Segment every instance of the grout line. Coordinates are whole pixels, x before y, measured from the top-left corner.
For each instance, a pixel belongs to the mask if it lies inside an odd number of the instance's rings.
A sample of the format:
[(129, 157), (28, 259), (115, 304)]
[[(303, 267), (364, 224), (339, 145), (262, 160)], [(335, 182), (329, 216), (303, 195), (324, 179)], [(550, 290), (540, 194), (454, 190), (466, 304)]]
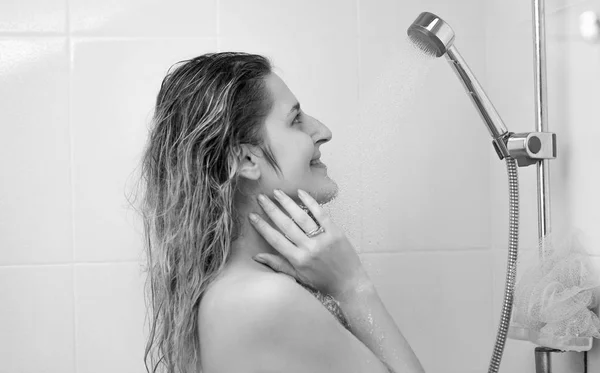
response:
[[(360, 95), (361, 87), (361, 47), (360, 16), (359, 12), (360, 4), (360, 0), (356, 0), (355, 4), (356, 6), (356, 27), (357, 35), (356, 39), (357, 67), (356, 75), (357, 79), (356, 81), (357, 87), (357, 105), (359, 109), (357, 113), (357, 123), (358, 128), (362, 128), (361, 121), (362, 121), (361, 104), (361, 93)], [(359, 204), (361, 211), (358, 212), (360, 216), (360, 245), (364, 247), (364, 216), (363, 212), (364, 208), (364, 189), (362, 184), (363, 176), (363, 165), (361, 161), (359, 167), (360, 187), (359, 196), (361, 203)]]
[(455, 254), (468, 252), (487, 253), (491, 253), (492, 251), (490, 247), (466, 247), (468, 248), (448, 249), (411, 249), (391, 251), (391, 250), (383, 251), (385, 250), (371, 251), (360, 251), (359, 254), (397, 254), (401, 255), (406, 254), (418, 254), (422, 255), (433, 254), (438, 254), (442, 253), (447, 254)]
[[(496, 292), (496, 285), (497, 275), (495, 269), (496, 268), (495, 263), (495, 256), (493, 251), (489, 249), (488, 254), (491, 276), (491, 287), (490, 291), (492, 299), (490, 306), (490, 314), (493, 323), (497, 317), (495, 314), (497, 306), (502, 304), (502, 302), (496, 302), (496, 299), (498, 299)], [(492, 335), (496, 334), (494, 330), (494, 325), (492, 325)], [(501, 315), (501, 310), (500, 313)]]
[(360, 0), (356, 0), (355, 4), (356, 8), (356, 22), (357, 22), (356, 26), (357, 36), (359, 37), (361, 36), (360, 19)]
[(217, 52), (221, 52), (220, 33), (220, 0), (216, 0), (216, 42)]
[(68, 33), (39, 32), (35, 33), (28, 32), (28, 33), (0, 33), (0, 39), (31, 38), (58, 38), (65, 37), (80, 40), (106, 40), (110, 41), (115, 40), (140, 40), (144, 41), (161, 40), (181, 40), (214, 39), (214, 36), (116, 36), (76, 34)]
[(66, 37), (69, 35), (64, 32), (48, 31), (42, 32), (0, 32), (0, 38), (3, 39), (26, 38), (41, 38), (45, 37), (52, 38), (62, 37)]
[(74, 267), (78, 265), (98, 265), (119, 264), (123, 264), (140, 263), (140, 260), (122, 260), (120, 261), (91, 261), (69, 262), (43, 263), (37, 264), (18, 264), (0, 265), (0, 269), (9, 268), (26, 268), (49, 267), (72, 266)]
[(138, 41), (173, 40), (211, 40), (215, 38), (212, 36), (181, 36), (169, 37), (147, 36), (101, 36), (69, 35), (72, 39), (79, 40), (107, 41)]
[(70, 0), (65, 0), (66, 10), (65, 20), (66, 24), (67, 50), (68, 58), (68, 67), (67, 102), (67, 120), (69, 135), (69, 159), (71, 203), (71, 243), (72, 247), (71, 268), (72, 287), (73, 335), (73, 368), (75, 373), (78, 372), (77, 360), (78, 352), (77, 327), (78, 323), (76, 301), (76, 284), (75, 267), (73, 263), (75, 259), (75, 210), (74, 175), (74, 156), (73, 125), (71, 116), (72, 100), (72, 88), (74, 60), (74, 52), (71, 38), (70, 15)]

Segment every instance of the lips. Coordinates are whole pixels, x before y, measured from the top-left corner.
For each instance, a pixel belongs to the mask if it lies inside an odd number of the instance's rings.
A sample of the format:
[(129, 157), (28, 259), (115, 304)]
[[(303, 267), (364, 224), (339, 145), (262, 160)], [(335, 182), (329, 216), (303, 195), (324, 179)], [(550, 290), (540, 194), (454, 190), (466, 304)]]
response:
[(310, 162), (310, 166), (313, 167), (321, 167), (323, 168), (327, 166), (321, 162), (320, 159), (313, 160), (315, 161)]
[(319, 152), (315, 154), (313, 160), (312, 158), (309, 164), (311, 166), (320, 166), (325, 167), (325, 165), (320, 161), (321, 153)]

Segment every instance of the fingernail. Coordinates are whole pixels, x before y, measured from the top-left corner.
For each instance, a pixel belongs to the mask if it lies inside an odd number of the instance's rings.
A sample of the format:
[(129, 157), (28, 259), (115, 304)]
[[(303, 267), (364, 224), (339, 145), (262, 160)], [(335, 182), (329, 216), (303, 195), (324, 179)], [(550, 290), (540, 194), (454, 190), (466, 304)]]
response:
[(253, 257), (254, 260), (262, 263), (265, 263), (265, 261), (261, 256), (257, 255)]
[(300, 189), (298, 189), (298, 192), (299, 196), (306, 198), (308, 196), (307, 193)]
[(264, 195), (260, 194), (259, 193), (258, 198), (259, 201), (264, 203), (265, 201), (266, 203), (266, 197)]
[(275, 189), (274, 192), (275, 196), (279, 198), (282, 198), (283, 196), (283, 192), (279, 189)]
[(258, 220), (258, 216), (256, 214), (252, 213), (251, 214), (250, 212), (249, 217), (252, 222), (257, 222)]

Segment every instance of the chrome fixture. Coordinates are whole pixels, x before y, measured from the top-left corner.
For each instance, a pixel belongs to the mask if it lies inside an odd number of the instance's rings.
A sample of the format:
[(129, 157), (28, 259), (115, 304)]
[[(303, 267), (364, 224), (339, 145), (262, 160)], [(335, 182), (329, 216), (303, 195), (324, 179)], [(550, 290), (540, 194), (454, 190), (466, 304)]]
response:
[(493, 141), (493, 146), (501, 160), (509, 156), (515, 159), (520, 167), (528, 166), (537, 163), (543, 159), (554, 159), (556, 155), (556, 139), (555, 134), (541, 131), (515, 134), (508, 131), (501, 118), (474, 75), (454, 44), (455, 34), (451, 27), (440, 18), (430, 12), (422, 12), (408, 29), (407, 33), (414, 44), (426, 54), (437, 57), (444, 55), (463, 84), (488, 129)]
[[(536, 131), (545, 133), (548, 129), (547, 124), (548, 120), (547, 99), (546, 53), (545, 16), (545, 0), (532, 0), (533, 25), (534, 63), (534, 91)], [(540, 242), (539, 253), (539, 257), (540, 261), (544, 259), (545, 253), (545, 237), (551, 230), (550, 225), (551, 215), (550, 211), (549, 170), (549, 159), (541, 159), (537, 164), (538, 232), (538, 242)], [(553, 143), (554, 149), (556, 149), (555, 143)]]
[[(545, 34), (543, 0), (533, 0), (534, 21), (536, 125), (536, 132), (518, 133), (509, 132), (480, 84), (454, 45), (455, 34), (451, 27), (436, 15), (428, 12), (422, 12), (408, 29), (407, 34), (416, 47), (428, 55), (438, 57), (444, 55), (467, 91), (492, 137), (492, 144), (499, 158), (506, 160), (509, 182), (509, 250), (505, 292), (498, 334), (488, 372), (493, 373), (498, 372), (510, 324), (517, 268), (519, 203), (518, 198), (518, 177), (517, 166), (522, 167), (538, 164), (538, 218), (540, 238), (544, 238), (549, 230), (550, 213), (549, 204), (548, 160), (556, 158), (556, 134), (546, 131), (547, 126), (546, 72), (545, 67)], [(543, 259), (544, 248), (540, 245), (540, 259)]]

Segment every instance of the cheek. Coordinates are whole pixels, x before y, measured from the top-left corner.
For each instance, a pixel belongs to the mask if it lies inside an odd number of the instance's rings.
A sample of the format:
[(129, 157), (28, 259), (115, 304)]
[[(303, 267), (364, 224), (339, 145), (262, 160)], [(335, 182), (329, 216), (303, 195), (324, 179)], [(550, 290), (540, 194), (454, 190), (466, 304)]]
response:
[(315, 152), (314, 144), (311, 137), (307, 134), (303, 132), (299, 132), (292, 136), (287, 142), (286, 146), (282, 146), (280, 149), (285, 155), (285, 157), (296, 164), (308, 165), (313, 157)]
[(307, 165), (308, 165), (314, 156), (315, 150), (314, 145), (312, 141), (309, 137), (309, 141), (305, 141), (302, 148), (302, 161)]
[(290, 171), (295, 170), (300, 170), (300, 172), (304, 172), (311, 167), (309, 164), (315, 153), (315, 147), (312, 139), (307, 133), (297, 130), (292, 133), (281, 134), (278, 138), (272, 140), (273, 150), (282, 168), (286, 168)]

